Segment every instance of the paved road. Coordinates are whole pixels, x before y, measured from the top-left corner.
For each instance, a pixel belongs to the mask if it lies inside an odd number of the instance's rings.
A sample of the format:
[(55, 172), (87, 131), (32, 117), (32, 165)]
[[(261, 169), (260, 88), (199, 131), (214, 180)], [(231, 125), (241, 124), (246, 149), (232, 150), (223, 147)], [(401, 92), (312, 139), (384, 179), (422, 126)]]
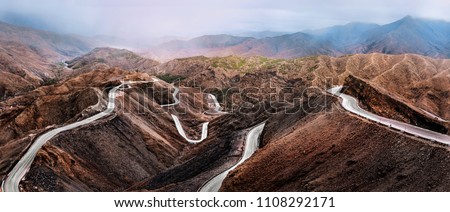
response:
[[(125, 86), (131, 87), (130, 84), (145, 83), (148, 81), (127, 81), (120, 85), (111, 89), (108, 95), (108, 102), (106, 110), (89, 118), (58, 128), (52, 130), (38, 137), (33, 143), (28, 150), (2, 182), (1, 187), (2, 191), (7, 192), (20, 192), (19, 186), (20, 182), (29, 170), (32, 163), (39, 149), (49, 140), (61, 132), (73, 129), (93, 122), (108, 115), (114, 111), (115, 105), (116, 91), (121, 88), (125, 88)], [(207, 138), (209, 122), (203, 123), (202, 128), (202, 134), (200, 140), (195, 140), (187, 138), (186, 134), (177, 116), (171, 115), (174, 121), (177, 129), (181, 136), (186, 139), (190, 143), (198, 143)], [(179, 104), (180, 102), (176, 96), (180, 88), (174, 87), (175, 90), (173, 94), (175, 102), (170, 104), (160, 105), (163, 107), (173, 106)], [(220, 112), (221, 108), (214, 95), (208, 94), (208, 97), (213, 100), (214, 104), (213, 111)], [(245, 158), (241, 163), (251, 155), (256, 150), (257, 144), (256, 146), (249, 156), (242, 158)], [(153, 78), (153, 83), (160, 80)], [(253, 149), (248, 147), (245, 149)], [(249, 154), (248, 150), (245, 154)], [(259, 137), (260, 131), (258, 135)]]
[(186, 134), (184, 130), (181, 125), (180, 121), (179, 121), (178, 117), (172, 114), (171, 115), (174, 121), (179, 134), (190, 143), (194, 143), (193, 144), (201, 142), (205, 139), (207, 138), (208, 130), (208, 126), (209, 122), (206, 122), (202, 124), (202, 134), (200, 139), (198, 140), (194, 140), (187, 138)]
[[(200, 139), (198, 140), (189, 139), (186, 134), (180, 122), (178, 117), (172, 114), (171, 113), (172, 119), (173, 119), (178, 132), (182, 137), (190, 143), (194, 143), (193, 144), (201, 142), (205, 139), (207, 138), (208, 130), (208, 126), (209, 122), (207, 122), (203, 123), (202, 128), (202, 134)], [(174, 103), (166, 104), (160, 106), (162, 107), (166, 107), (178, 105), (180, 102), (180, 101), (177, 97), (178, 92), (179, 94), (179, 88), (172, 85), (173, 89), (174, 87), (173, 97), (175, 101)]]
[(425, 139), (431, 140), (445, 144), (450, 145), (450, 136), (432, 131), (395, 120), (390, 119), (376, 115), (370, 112), (366, 111), (359, 107), (358, 100), (351, 96), (341, 93), (342, 86), (338, 86), (327, 91), (333, 94), (342, 98), (342, 102), (341, 103), (344, 108), (349, 111), (360, 116), (387, 126)]
[(247, 134), (244, 153), (242, 157), (237, 164), (223, 172), (211, 179), (206, 183), (198, 190), (201, 192), (215, 192), (219, 191), (220, 188), (224, 179), (226, 178), (227, 174), (241, 164), (246, 160), (258, 149), (259, 143), (259, 137), (263, 130), (265, 125), (264, 121), (263, 123), (255, 127)]
[(113, 112), (115, 107), (115, 103), (116, 91), (120, 88), (126, 84), (122, 84), (117, 86), (110, 90), (108, 97), (108, 102), (107, 109), (100, 113), (88, 118), (81, 121), (77, 122), (58, 128), (52, 130), (40, 136), (36, 139), (22, 158), (18, 162), (7, 176), (2, 185), (2, 191), (7, 192), (20, 192), (19, 184), (22, 179), (29, 170), (32, 163), (37, 153), (42, 146), (49, 140), (55, 136), (59, 133), (76, 128), (80, 126), (88, 124), (94, 121), (104, 117), (108, 115)]
[[(108, 95), (108, 99), (107, 110), (81, 121), (77, 122), (58, 128), (52, 130), (38, 137), (33, 143), (25, 154), (1, 183), (1, 190), (5, 192), (20, 192), (19, 186), (20, 182), (29, 170), (32, 163), (39, 149), (49, 140), (61, 132), (73, 129), (93, 122), (108, 115), (114, 111), (115, 105), (116, 91), (121, 88), (131, 87), (131, 84), (146, 83), (151, 81), (126, 81), (120, 85), (111, 89)], [(190, 143), (198, 143), (206, 139), (209, 122), (203, 123), (202, 130), (202, 135), (200, 140), (194, 140), (187, 138), (187, 137), (177, 116), (172, 115), (174, 122), (179, 133)], [(173, 94), (175, 102), (170, 104), (160, 105), (163, 107), (173, 106), (179, 104), (180, 102), (176, 96), (180, 88), (174, 87), (175, 90)], [(160, 80), (156, 78), (152, 78), (154, 83)], [(218, 103), (217, 102), (215, 109), (216, 111)]]
[(212, 110), (212, 112), (210, 111), (205, 111), (206, 114), (217, 115), (226, 114), (227, 112), (220, 111), (222, 110), (222, 109), (216, 97), (212, 94), (207, 94), (207, 102), (209, 106)]

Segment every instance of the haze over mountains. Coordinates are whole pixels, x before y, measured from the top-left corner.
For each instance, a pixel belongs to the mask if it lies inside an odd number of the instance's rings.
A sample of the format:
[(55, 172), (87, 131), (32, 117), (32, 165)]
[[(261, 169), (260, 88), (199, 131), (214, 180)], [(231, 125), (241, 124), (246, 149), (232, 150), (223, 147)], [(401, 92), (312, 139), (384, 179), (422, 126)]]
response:
[(172, 40), (151, 48), (145, 45), (138, 45), (125, 39), (112, 36), (98, 36), (91, 38), (75, 35), (66, 35), (16, 26), (0, 22), (0, 55), (1, 72), (7, 77), (0, 80), (0, 96), (11, 95), (25, 90), (29, 90), (43, 83), (47, 80), (59, 77), (68, 71), (61, 62), (85, 54), (96, 47), (107, 46), (129, 46), (145, 57), (162, 61), (178, 58), (202, 55), (207, 56), (226, 56), (230, 55), (245, 56), (262, 56), (274, 58), (294, 58), (315, 55), (339, 56), (347, 54), (366, 53), (379, 53), (394, 54), (411, 53), (438, 58), (448, 58), (450, 54), (450, 23), (444, 21), (423, 19), (406, 16), (405, 18), (389, 24), (381, 25), (362, 23), (350, 23), (346, 25), (331, 27), (319, 30), (313, 30), (278, 36), (278, 32), (243, 33), (254, 37), (242, 37), (224, 34), (220, 35), (205, 35), (185, 41), (179, 40)]
[[(178, 59), (139, 71), (108, 67), (112, 62), (125, 60), (131, 53), (119, 49), (102, 48), (72, 61), (81, 70), (94, 69), (51, 86), (43, 86), (35, 90), (0, 103), (5, 110), (0, 113), (1, 138), (0, 152), (6, 152), (0, 158), (0, 176), (4, 176), (30, 143), (46, 130), (77, 121), (99, 112), (106, 106), (107, 89), (120, 84), (122, 80), (151, 81), (150, 75), (159, 76), (166, 74), (180, 77), (180, 104), (168, 109), (159, 105), (172, 102), (172, 85), (161, 81), (134, 85), (118, 93), (117, 104), (119, 108), (109, 118), (56, 135), (40, 150), (26, 178), (21, 184), (23, 191), (196, 191), (210, 178), (233, 165), (242, 154), (246, 134), (251, 127), (267, 119), (261, 139), (261, 148), (250, 160), (228, 176), (222, 191), (247, 191), (361, 191), (366, 190), (415, 191), (440, 191), (450, 189), (449, 174), (440, 170), (450, 170), (447, 148), (426, 140), (403, 134), (367, 121), (342, 111), (336, 98), (316, 89), (307, 89), (312, 86), (319, 88), (345, 83), (354, 88), (352, 92), (361, 96), (361, 102), (373, 112), (448, 134), (449, 125), (425, 115), (421, 108), (448, 120), (449, 70), (450, 59), (436, 59), (415, 55), (394, 55), (378, 54), (356, 55), (337, 58), (324, 56), (285, 60), (256, 57), (243, 58), (237, 56), (218, 58), (201, 57)], [(207, 139), (196, 145), (189, 144), (177, 133), (171, 114), (179, 116), (189, 137), (198, 138), (202, 123), (209, 121)], [(207, 92), (217, 96), (227, 114), (215, 115), (204, 114)], [(254, 168), (269, 164), (276, 173), (265, 175)], [(232, 91), (256, 88), (258, 92), (237, 94)], [(399, 104), (406, 105), (407, 110), (396, 110)], [(318, 180), (323, 175), (334, 183)], [(130, 63), (140, 64), (140, 60), (131, 59)], [(275, 94), (277, 102), (268, 104)], [(108, 59), (112, 55), (117, 55), (115, 60)], [(433, 168), (437, 162), (441, 169)], [(423, 182), (431, 181), (431, 187)]]
[[(445, 135), (450, 134), (450, 45), (450, 22), (407, 17), (386, 25), (356, 23), (283, 35), (268, 32), (240, 37), (226, 34), (201, 36), (187, 41), (173, 40), (154, 47), (139, 46), (139, 51), (111, 48), (124, 41), (111, 37), (90, 38), (74, 35), (66, 35), (0, 23), (0, 179), (5, 179), (33, 142), (41, 135), (99, 114), (111, 105), (116, 105), (105, 117), (51, 137), (39, 150), (25, 178), (18, 179), (20, 191), (196, 191), (214, 176), (235, 165), (244, 154), (248, 134), (255, 125), (266, 123), (259, 137), (259, 150), (225, 178), (222, 191), (450, 191), (450, 157), (447, 145), (395, 130), (347, 112), (336, 97), (326, 92), (327, 88), (343, 85), (349, 88), (344, 92), (357, 98), (363, 110)], [(207, 121), (207, 138), (195, 145), (184, 138), (199, 139)], [(211, 95), (216, 96), (224, 113), (217, 112), (217, 103), (210, 104)], [(184, 135), (178, 129), (174, 116), (179, 118)], [(111, 88), (118, 88), (116, 95), (110, 95)]]
[(211, 35), (198, 37), (187, 41), (173, 41), (162, 44), (149, 50), (148, 56), (161, 60), (201, 55), (212, 56), (225, 56), (229, 55), (252, 56), (256, 55), (275, 58), (293, 58), (314, 55), (320, 55), (339, 56), (347, 54), (366, 53), (381, 53), (392, 54), (411, 53), (440, 58), (448, 58), (450, 54), (450, 23), (443, 21), (415, 18), (407, 16), (402, 19), (386, 25), (380, 25), (365, 23), (350, 23), (346, 25), (331, 27), (319, 30), (313, 30), (278, 36), (261, 38), (241, 37), (226, 35)]
[(56, 33), (17, 26), (0, 22), (0, 72), (2, 76), (0, 79), (0, 97), (5, 97), (31, 90), (42, 84), (45, 84), (47, 80), (61, 77), (66, 70), (64, 66), (64, 61), (88, 52), (92, 50), (95, 46), (104, 45), (99, 42), (85, 37), (74, 35), (64, 35)]
[[(73, 71), (70, 67), (78, 67), (76, 57), (87, 53), (97, 47), (110, 46), (132, 46), (138, 54), (124, 50), (120, 52), (103, 51), (99, 49), (83, 57), (80, 62), (111, 67), (120, 67), (126, 69), (147, 70), (157, 64), (156, 60), (165, 62), (171, 59), (198, 56), (226, 56), (233, 55), (246, 57), (253, 56), (259, 56), (288, 59), (316, 55), (341, 56), (346, 54), (371, 53), (399, 54), (410, 53), (439, 58), (448, 58), (450, 54), (450, 23), (444, 21), (424, 19), (407, 16), (402, 19), (386, 25), (382, 25), (363, 23), (353, 23), (316, 30), (312, 30), (278, 36), (278, 32), (243, 33), (254, 37), (242, 37), (224, 34), (218, 35), (205, 35), (185, 41), (181, 40), (172, 40), (153, 47), (131, 45), (127, 40), (111, 36), (98, 36), (91, 38), (75, 35), (67, 35), (17, 26), (0, 22), (0, 71), (4, 77), (0, 78), (0, 97), (4, 98), (25, 92), (63, 78), (68, 75), (74, 75), (88, 71), (96, 67), (90, 67)], [(100, 56), (97, 54), (112, 54), (108, 56), (102, 55), (101, 59), (107, 61), (91, 61)], [(140, 62), (137, 66), (134, 62), (130, 63), (129, 58)], [(69, 68), (63, 62), (71, 60)]]

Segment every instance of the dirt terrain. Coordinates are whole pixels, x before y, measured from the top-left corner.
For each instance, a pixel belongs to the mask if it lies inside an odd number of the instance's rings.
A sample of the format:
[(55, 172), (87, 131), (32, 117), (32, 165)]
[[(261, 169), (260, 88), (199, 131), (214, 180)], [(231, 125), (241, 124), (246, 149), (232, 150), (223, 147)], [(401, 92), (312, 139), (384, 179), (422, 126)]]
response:
[[(153, 177), (157, 178), (165, 173), (187, 164), (194, 165), (195, 171), (190, 173), (203, 174), (205, 179), (209, 178), (214, 172), (208, 175), (203, 172), (231, 162), (226, 158), (235, 158), (242, 149), (242, 143), (244, 136), (239, 131), (243, 130), (258, 122), (245, 116), (230, 115), (225, 120), (239, 119), (240, 125), (236, 125), (231, 122), (225, 122), (216, 116), (208, 116), (203, 114), (206, 107), (205, 94), (198, 93), (194, 88), (180, 88), (180, 95), (181, 103), (171, 109), (163, 108), (159, 105), (171, 102), (166, 98), (172, 96), (169, 92), (170, 85), (162, 81), (153, 83), (146, 83), (139, 85), (134, 85), (120, 93), (119, 104), (114, 115), (107, 119), (74, 130), (61, 133), (44, 146), (38, 154), (34, 163), (23, 184), (24, 189), (30, 191), (120, 191)], [(211, 120), (208, 134), (210, 138), (201, 145), (191, 145), (178, 134), (170, 114), (178, 115), (182, 120), (182, 124), (189, 137), (198, 138), (201, 123)], [(183, 188), (187, 190), (195, 190), (199, 185)], [(162, 187), (171, 179), (165, 178)], [(180, 172), (176, 176), (188, 177)], [(203, 169), (197, 168), (199, 163), (203, 165)], [(135, 189), (147, 189), (147, 185)], [(224, 143), (217, 146), (217, 142)], [(184, 95), (193, 93), (197, 95)]]
[(128, 50), (122, 49), (117, 49), (104, 47), (102, 48), (96, 48), (87, 54), (77, 57), (67, 62), (68, 63), (68, 67), (74, 71), (70, 75), (76, 75), (81, 73), (85, 73), (93, 70), (100, 69), (106, 69), (114, 67), (120, 68), (125, 70), (134, 71), (146, 71), (155, 66), (159, 65), (159, 62), (150, 59), (144, 58)]
[(66, 35), (23, 27), (5, 23), (0, 20), (0, 102), (4, 99), (27, 93), (42, 85), (53, 84), (70, 71), (65, 68), (63, 61), (70, 58), (84, 54), (92, 50), (94, 46), (99, 45), (94, 41), (80, 36)]
[(450, 167), (450, 157), (448, 147), (435, 144), (429, 141), (415, 138), (373, 123), (368, 122), (342, 111), (338, 106), (334, 106), (333, 112), (312, 114), (291, 123), (290, 127), (281, 133), (270, 126), (283, 124), (283, 119), (270, 120), (265, 130), (266, 134), (262, 137), (265, 146), (246, 162), (230, 173), (225, 180), (221, 191), (448, 191), (450, 187), (449, 175)]
[(387, 93), (398, 100), (418, 109), (422, 109), (446, 120), (450, 119), (450, 59), (436, 59), (412, 54), (392, 55), (374, 53), (372, 54), (361, 54), (338, 57), (320, 56), (300, 58), (291, 60), (256, 57), (243, 58), (234, 56), (219, 58), (198, 57), (173, 60), (155, 67), (150, 73), (160, 75), (164, 73), (182, 77), (184, 79), (181, 83), (186, 85), (216, 90), (222, 94), (233, 88), (271, 88), (260, 91), (263, 95), (282, 91), (294, 93), (288, 89), (294, 89), (303, 93), (306, 87), (324, 89), (336, 85), (343, 85), (346, 78), (351, 75), (370, 82), (372, 86)]
[[(210, 178), (233, 165), (241, 157), (246, 134), (252, 126), (267, 120), (259, 149), (252, 158), (227, 176), (222, 191), (421, 191), (449, 191), (449, 184), (446, 173), (440, 171), (448, 169), (448, 148), (385, 128), (350, 115), (339, 107), (336, 99), (324, 91), (331, 86), (346, 84), (349, 94), (361, 99), (363, 107), (376, 113), (444, 133), (448, 132), (448, 125), (430, 118), (422, 109), (448, 120), (449, 70), (450, 61), (414, 55), (352, 55), (338, 58), (322, 56), (286, 60), (270, 59), (260, 57), (242, 58), (238, 57), (208, 58), (202, 57), (179, 59), (158, 65), (138, 58), (128, 63), (113, 64), (112, 55), (128, 61), (129, 52), (111, 49), (98, 49), (91, 54), (72, 61), (70, 68), (84, 70), (54, 85), (44, 86), (0, 102), (0, 136), (0, 176), (4, 176), (36, 137), (47, 130), (85, 118), (105, 109), (109, 89), (120, 84), (122, 80), (152, 81), (152, 76), (161, 77), (161, 81), (129, 85), (117, 94), (117, 107), (112, 115), (91, 124), (61, 133), (52, 139), (41, 149), (21, 186), (24, 191), (196, 191)], [(190, 144), (177, 132), (171, 114), (178, 116), (187, 135), (194, 140), (200, 138), (202, 123), (209, 121), (208, 138), (198, 145)], [(206, 92), (215, 94), (227, 113), (220, 116), (207, 114)], [(173, 103), (174, 85), (180, 87), (180, 105), (166, 108), (159, 105)], [(144, 69), (136, 71), (109, 67), (125, 65)], [(90, 70), (99, 65), (97, 70)]]
[[(32, 138), (45, 131), (56, 126), (71, 123), (77, 120), (86, 118), (103, 110), (106, 106), (107, 89), (121, 82), (118, 81), (128, 75), (132, 77), (136, 77), (130, 72), (118, 69), (111, 69), (102, 71), (94, 71), (65, 81), (59, 84), (41, 87), (26, 94), (11, 98), (6, 101), (0, 102), (1, 109), (0, 114), (0, 176), (5, 175), (11, 166), (21, 155), (21, 154), (30, 143)], [(150, 78), (147, 74), (140, 74), (144, 77)]]
[(393, 119), (435, 131), (444, 134), (449, 133), (450, 125), (444, 121), (428, 116), (430, 115), (425, 114), (418, 108), (410, 104), (401, 101), (390, 95), (385, 91), (381, 89), (376, 89), (371, 85), (365, 81), (351, 75), (345, 80), (344, 87), (346, 93), (357, 98), (361, 102), (361, 106), (374, 113), (384, 117), (389, 117)]

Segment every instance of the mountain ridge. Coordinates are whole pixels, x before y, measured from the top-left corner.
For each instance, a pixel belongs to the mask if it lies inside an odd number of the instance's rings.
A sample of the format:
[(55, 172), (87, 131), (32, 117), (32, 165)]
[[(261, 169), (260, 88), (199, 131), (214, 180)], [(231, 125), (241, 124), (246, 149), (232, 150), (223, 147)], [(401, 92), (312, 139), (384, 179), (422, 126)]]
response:
[[(259, 38), (233, 36), (224, 34), (216, 35), (202, 36), (178, 43), (171, 41), (149, 49), (143, 55), (163, 61), (181, 57), (203, 56), (226, 56), (230, 55), (245, 56), (259, 56), (289, 59), (300, 57), (316, 55), (340, 56), (348, 54), (371, 53), (401, 54), (406, 53), (417, 54), (439, 58), (450, 58), (450, 22), (439, 20), (417, 18), (407, 16), (399, 20), (383, 25), (353, 22), (345, 25), (339, 25), (317, 30), (308, 30), (284, 35)], [(242, 42), (228, 43), (231, 45), (221, 45), (231, 37)], [(193, 43), (194, 40), (196, 45), (184, 45), (188, 43)], [(215, 40), (210, 39), (212, 36)]]
[(2, 77), (0, 79), (0, 98), (5, 98), (32, 90), (37, 87), (53, 82), (62, 77), (62, 75), (68, 71), (64, 66), (63, 61), (86, 53), (93, 49), (98, 43), (90, 39), (75, 35), (66, 35), (9, 24), (0, 21), (0, 73)]

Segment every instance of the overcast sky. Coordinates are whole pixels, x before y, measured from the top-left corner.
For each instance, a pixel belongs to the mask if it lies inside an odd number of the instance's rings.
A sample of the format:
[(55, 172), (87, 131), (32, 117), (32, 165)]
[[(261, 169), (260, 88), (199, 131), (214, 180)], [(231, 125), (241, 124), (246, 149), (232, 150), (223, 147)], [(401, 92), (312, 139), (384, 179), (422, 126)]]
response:
[(391, 22), (408, 15), (419, 17), (450, 20), (450, 0), (318, 0), (157, 0), (0, 0), (0, 19), (63, 33), (74, 33), (88, 36), (101, 34), (106, 35), (137, 37), (154, 37), (168, 35), (190, 37), (205, 34), (212, 34), (249, 31), (260, 31), (265, 30), (289, 32), (296, 32), (308, 29), (316, 29), (338, 24), (344, 24), (355, 21), (383, 24)]

